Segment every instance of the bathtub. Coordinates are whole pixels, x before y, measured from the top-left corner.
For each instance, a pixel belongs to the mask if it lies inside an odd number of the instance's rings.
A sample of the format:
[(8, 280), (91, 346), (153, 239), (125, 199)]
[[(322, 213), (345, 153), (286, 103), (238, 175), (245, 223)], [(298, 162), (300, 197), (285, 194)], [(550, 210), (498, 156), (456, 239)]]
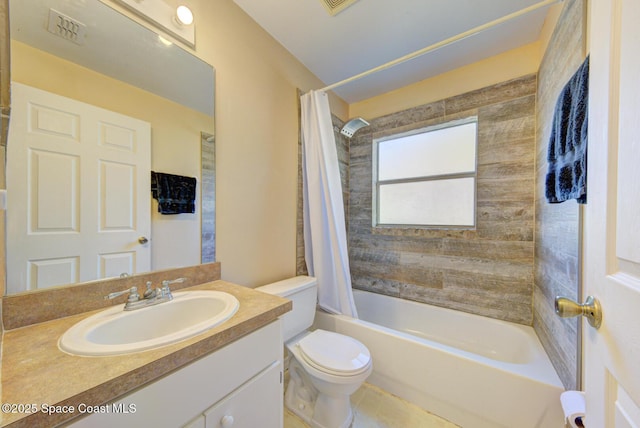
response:
[(426, 410), (465, 428), (563, 428), (564, 419), (559, 397), (564, 388), (532, 328), (512, 323), (358, 290), (353, 291), (360, 319), (317, 311), (314, 327), (346, 334), (364, 343), (372, 354), (374, 371), (367, 381)]

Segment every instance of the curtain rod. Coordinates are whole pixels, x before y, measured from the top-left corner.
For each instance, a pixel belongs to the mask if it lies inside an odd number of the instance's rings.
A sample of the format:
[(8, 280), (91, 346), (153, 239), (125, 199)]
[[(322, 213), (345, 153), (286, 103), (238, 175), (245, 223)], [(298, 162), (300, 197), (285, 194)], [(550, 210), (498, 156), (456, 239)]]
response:
[(521, 16), (538, 9), (564, 0), (545, 0), (510, 14), (456, 35), (389, 62), (330, 85), (319, 90), (323, 91), (327, 91), (346, 84), (375, 73), (413, 59), (440, 48), (476, 34), (507, 21)]

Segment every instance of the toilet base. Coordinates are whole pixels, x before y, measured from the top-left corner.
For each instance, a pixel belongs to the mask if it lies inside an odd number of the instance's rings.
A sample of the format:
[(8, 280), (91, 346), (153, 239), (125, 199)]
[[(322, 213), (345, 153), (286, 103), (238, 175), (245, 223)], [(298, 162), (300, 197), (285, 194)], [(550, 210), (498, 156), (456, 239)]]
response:
[(313, 428), (348, 428), (352, 425), (353, 417), (349, 395), (333, 397), (319, 392), (314, 386), (296, 359), (292, 357), (289, 365), (289, 380), (285, 394), (285, 405), (292, 412)]

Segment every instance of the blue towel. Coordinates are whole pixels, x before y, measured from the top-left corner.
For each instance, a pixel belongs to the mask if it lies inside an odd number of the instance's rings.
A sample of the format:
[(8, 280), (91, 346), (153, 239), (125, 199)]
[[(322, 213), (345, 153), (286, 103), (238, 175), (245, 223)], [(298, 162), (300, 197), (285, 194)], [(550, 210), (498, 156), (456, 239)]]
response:
[(588, 55), (584, 62), (567, 83), (560, 94), (555, 107), (553, 121), (548, 150), (548, 172), (546, 178), (546, 196), (549, 203), (558, 203), (575, 198), (578, 203), (586, 203), (587, 197), (586, 181), (587, 175), (587, 146), (588, 112), (589, 60)]
[(151, 187), (152, 197), (158, 200), (158, 213), (166, 214), (195, 213), (196, 183), (196, 178), (155, 172), (151, 171)]

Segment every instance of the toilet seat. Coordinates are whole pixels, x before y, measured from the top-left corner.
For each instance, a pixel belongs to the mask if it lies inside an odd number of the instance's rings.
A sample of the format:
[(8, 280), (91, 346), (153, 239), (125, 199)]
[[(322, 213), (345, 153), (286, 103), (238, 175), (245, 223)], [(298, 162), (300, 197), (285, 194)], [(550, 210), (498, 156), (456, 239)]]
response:
[(356, 376), (369, 370), (371, 365), (371, 356), (369, 350), (360, 342), (350, 337), (341, 334), (318, 329), (302, 338), (297, 344), (301, 356), (307, 364), (320, 371), (335, 376)]

